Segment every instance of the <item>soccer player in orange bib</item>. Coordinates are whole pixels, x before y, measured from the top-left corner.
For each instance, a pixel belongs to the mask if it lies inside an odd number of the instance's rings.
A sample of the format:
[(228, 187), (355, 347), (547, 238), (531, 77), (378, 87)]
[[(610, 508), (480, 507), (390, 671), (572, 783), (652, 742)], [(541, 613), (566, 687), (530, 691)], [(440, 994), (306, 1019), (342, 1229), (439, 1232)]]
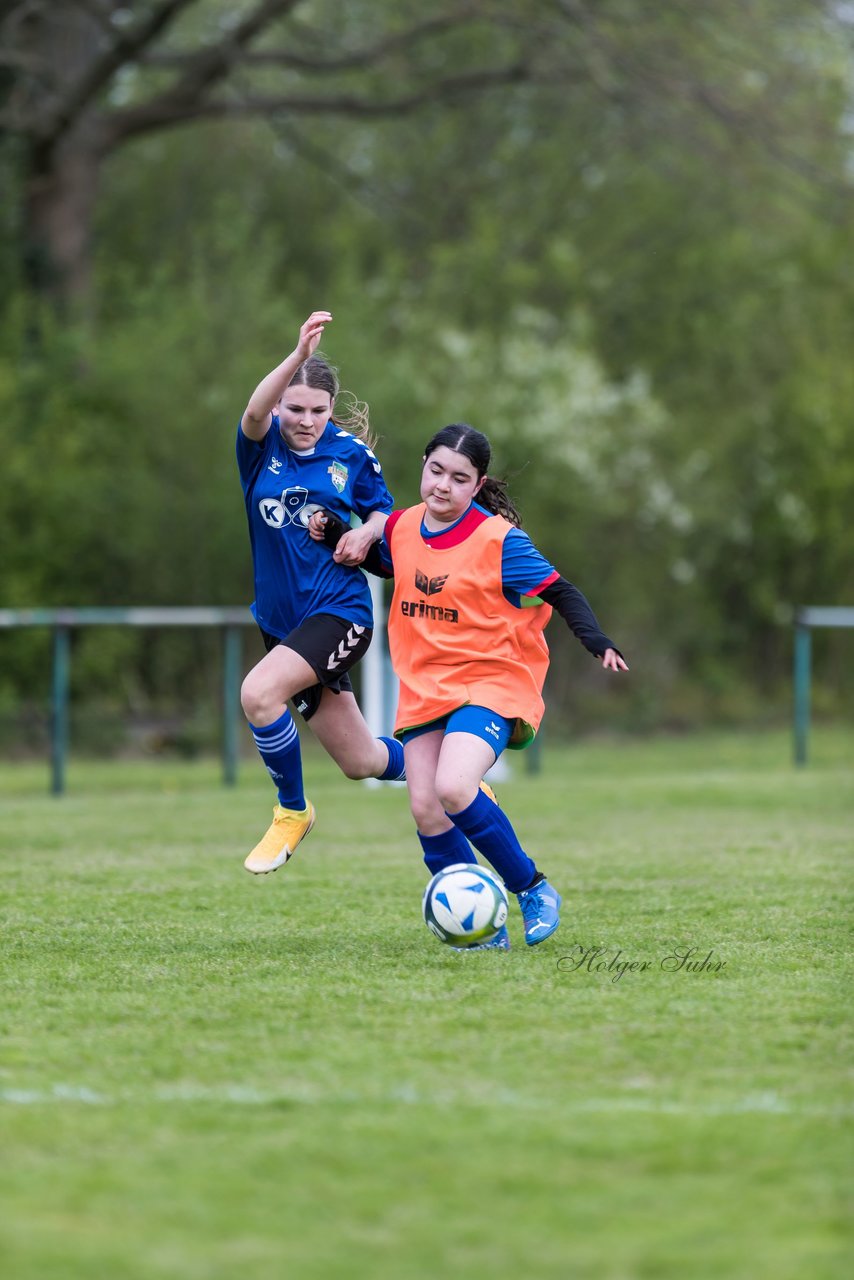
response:
[[(561, 896), (522, 848), (510, 820), (480, 782), (506, 748), (521, 749), (532, 742), (544, 713), (542, 690), (550, 658), (543, 630), (555, 608), (582, 644), (612, 672), (629, 670), (620, 652), (601, 629), (585, 597), (544, 559), (524, 532), (504, 484), (487, 475), (492, 451), (485, 435), (460, 422), (440, 430), (425, 447), (420, 505), (390, 514), (381, 542), (363, 566), (395, 577), (388, 624), (391, 661), (401, 683), (394, 735), (403, 742), (410, 805), (430, 875), (452, 864), (476, 861), (471, 845), (489, 861), (521, 904), (526, 944), (538, 945), (558, 928)], [(506, 925), (494, 939), (480, 946), (510, 948)], [(342, 532), (332, 524), (324, 533), (330, 543)]]

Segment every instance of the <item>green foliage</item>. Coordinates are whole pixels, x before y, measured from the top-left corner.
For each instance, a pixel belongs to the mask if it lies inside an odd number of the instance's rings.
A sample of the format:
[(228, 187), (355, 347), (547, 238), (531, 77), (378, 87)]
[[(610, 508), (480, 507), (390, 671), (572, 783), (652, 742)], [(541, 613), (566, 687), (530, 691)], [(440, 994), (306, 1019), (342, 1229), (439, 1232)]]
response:
[[(0, 601), (4, 605), (238, 603), (251, 597), (251, 574), (232, 435), (251, 388), (292, 346), (300, 320), (316, 305), (336, 314), (325, 344), (347, 387), (370, 402), (389, 484), (401, 504), (415, 500), (422, 444), (444, 422), (467, 418), (492, 436), (497, 470), (509, 476), (533, 537), (564, 573), (580, 585), (637, 669), (619, 703), (600, 703), (593, 667), (552, 631), (554, 719), (588, 724), (604, 713), (633, 725), (779, 715), (787, 707), (791, 610), (799, 603), (849, 603), (854, 597), (854, 530), (848, 510), (854, 477), (854, 273), (846, 83), (851, 35), (843, 20), (798, 0), (742, 7), (647, 6), (615, 0), (602, 5), (487, 5), (480, 20), (419, 45), (417, 66), (394, 54), (414, 85), (437, 65), (462, 70), (471, 52), (499, 59), (523, 47), (538, 69), (532, 83), (467, 100), (464, 113), (438, 104), (396, 119), (274, 117), (258, 123), (201, 124), (144, 137), (116, 152), (104, 167), (96, 227), (94, 313), (87, 324), (59, 320), (14, 286), (16, 223), (4, 223), (0, 422), (6, 492), (0, 508)], [(171, 636), (175, 656), (151, 664), (147, 639), (90, 638), (76, 696), (95, 694), (95, 670), (126, 699), (195, 695), (194, 638)], [(362, 47), (374, 38), (374, 6), (331, 6), (302, 4), (290, 33), (295, 53)], [(7, 696), (39, 686), (35, 649), (12, 642), (1, 678)], [(172, 43), (212, 40), (224, 6), (190, 8)], [(338, 88), (396, 90), (387, 70), (341, 72)], [(851, 667), (834, 652), (825, 703), (852, 696)], [(124, 85), (129, 101), (157, 71), (147, 67)], [(15, 152), (6, 144), (0, 163), (15, 179)], [(280, 73), (261, 68), (257, 88), (270, 88)], [(417, 4), (384, 15), (401, 26)]]

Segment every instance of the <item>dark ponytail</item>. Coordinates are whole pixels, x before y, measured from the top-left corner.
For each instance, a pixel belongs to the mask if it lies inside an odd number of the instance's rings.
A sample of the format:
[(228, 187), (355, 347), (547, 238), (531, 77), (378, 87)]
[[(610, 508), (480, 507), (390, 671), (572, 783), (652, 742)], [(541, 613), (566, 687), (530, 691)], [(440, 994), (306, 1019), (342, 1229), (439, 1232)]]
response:
[(444, 446), (465, 456), (473, 465), (479, 478), (487, 477), (474, 499), (491, 513), (500, 515), (516, 527), (521, 527), (522, 521), (521, 516), (509, 496), (506, 482), (487, 475), (491, 457), (491, 448), (487, 437), (467, 423), (454, 423), (443, 428), (434, 435), (425, 447), (424, 456), (428, 457), (437, 449)]
[(507, 483), (492, 477), (487, 477), (476, 497), (477, 502), (491, 512), (502, 516), (510, 523), (517, 527), (522, 528), (522, 517), (509, 496)]

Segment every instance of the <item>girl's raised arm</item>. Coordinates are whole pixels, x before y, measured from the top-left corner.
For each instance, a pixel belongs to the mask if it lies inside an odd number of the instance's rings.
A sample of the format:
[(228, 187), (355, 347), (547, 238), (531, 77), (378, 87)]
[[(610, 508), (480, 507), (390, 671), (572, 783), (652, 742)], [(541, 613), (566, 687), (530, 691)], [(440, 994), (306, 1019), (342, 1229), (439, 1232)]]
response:
[(300, 365), (317, 349), (326, 324), (332, 321), (332, 314), (326, 311), (316, 311), (311, 314), (301, 327), (298, 342), (294, 350), (260, 382), (253, 392), (241, 418), (241, 429), (247, 438), (258, 441), (265, 437), (271, 426), (273, 411), (283, 395)]

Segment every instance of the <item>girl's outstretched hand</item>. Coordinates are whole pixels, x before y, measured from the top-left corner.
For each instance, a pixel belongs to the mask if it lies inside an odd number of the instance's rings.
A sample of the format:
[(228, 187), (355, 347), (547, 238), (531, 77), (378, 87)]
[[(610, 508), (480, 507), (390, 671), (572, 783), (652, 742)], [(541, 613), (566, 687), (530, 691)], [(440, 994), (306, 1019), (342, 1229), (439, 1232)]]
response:
[(629, 669), (621, 655), (612, 648), (608, 648), (602, 656), (601, 660), (603, 668), (618, 671), (628, 671)]
[(296, 352), (302, 362), (313, 354), (319, 344), (326, 324), (332, 321), (332, 314), (327, 311), (314, 311), (301, 327)]

